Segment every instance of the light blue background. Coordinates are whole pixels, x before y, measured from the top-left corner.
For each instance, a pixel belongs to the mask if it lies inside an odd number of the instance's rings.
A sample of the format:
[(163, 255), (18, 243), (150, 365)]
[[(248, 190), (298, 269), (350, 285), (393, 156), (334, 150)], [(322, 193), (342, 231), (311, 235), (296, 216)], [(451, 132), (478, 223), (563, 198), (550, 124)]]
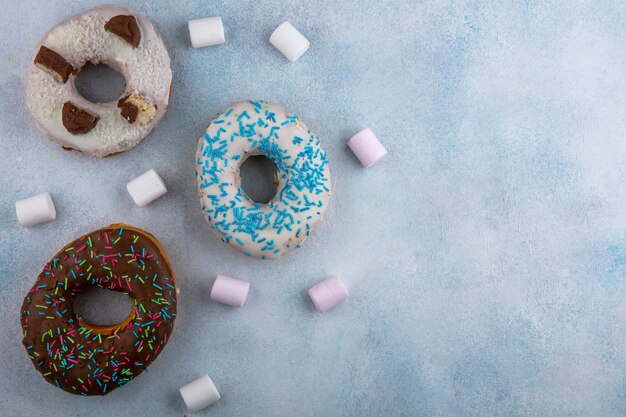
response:
[[(206, 372), (214, 379), (224, 398), (202, 415), (235, 416), (624, 416), (626, 407), (626, 4), (620, 0), (572, 1), (392, 1), (368, 0), (127, 2), (129, 6), (151, 18), (169, 47), (174, 73), (174, 91), (168, 112), (156, 131), (132, 151), (103, 161), (64, 151), (39, 133), (24, 104), (23, 75), (38, 40), (54, 23), (98, 4), (94, 1), (3, 1), (0, 34), (0, 252), (0, 413), (4, 416), (181, 416), (186, 413), (177, 388)], [(18, 308), (44, 263), (65, 243), (92, 229), (121, 221), (150, 230), (166, 247), (181, 288), (178, 320), (171, 340), (159, 359), (133, 383), (101, 399), (71, 396), (44, 382), (31, 364), (21, 344)], [(235, 254), (210, 235), (197, 204), (193, 157), (198, 139), (212, 116), (235, 100), (264, 99), (287, 106), (317, 133), (328, 152), (334, 179), (334, 198), (324, 221), (300, 250), (276, 262), (262, 262)], [(350, 287), (352, 298), (327, 314), (316, 314), (305, 294), (308, 287), (333, 272)], [(52, 193), (58, 212), (57, 220), (28, 230), (17, 225), (14, 201), (44, 191)], [(206, 291), (217, 272), (251, 280), (252, 292), (243, 309), (232, 309), (210, 301)], [(362, 169), (344, 143), (352, 133), (369, 125), (389, 149), (389, 157), (371, 169)], [(267, 41), (273, 28), (288, 19), (311, 40), (312, 47), (297, 63), (289, 63)], [(125, 189), (126, 182), (153, 166), (163, 177), (170, 192), (143, 210), (134, 206)], [(188, 43), (187, 19), (222, 15), (228, 41), (222, 46), (193, 50)]]

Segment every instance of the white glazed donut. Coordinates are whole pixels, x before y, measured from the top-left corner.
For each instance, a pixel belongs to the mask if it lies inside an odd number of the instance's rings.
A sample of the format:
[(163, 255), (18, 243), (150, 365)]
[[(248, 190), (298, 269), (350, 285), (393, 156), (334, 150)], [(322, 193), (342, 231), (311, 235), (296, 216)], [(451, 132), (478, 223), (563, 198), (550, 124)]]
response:
[[(128, 150), (138, 144), (158, 123), (165, 113), (169, 99), (172, 75), (169, 56), (164, 44), (151, 23), (143, 17), (127, 9), (114, 6), (101, 6), (78, 15), (57, 25), (46, 34), (36, 49), (26, 75), (26, 103), (39, 128), (53, 140), (66, 148), (75, 149), (94, 156), (103, 157)], [(125, 77), (126, 85), (119, 101), (104, 103), (93, 103), (87, 100), (76, 90), (74, 82), (76, 74), (88, 63), (104, 63), (119, 72)]]
[[(318, 139), (296, 116), (279, 106), (262, 102), (242, 102), (234, 104), (215, 117), (199, 141), (196, 156), (196, 173), (202, 210), (211, 228), (219, 238), (233, 248), (253, 257), (276, 259), (299, 246), (310, 234), (327, 209), (331, 195), (331, 179), (326, 154)], [(253, 155), (264, 155), (276, 165), (278, 185), (276, 196), (266, 204), (255, 203), (242, 190), (239, 168), (245, 159)]]

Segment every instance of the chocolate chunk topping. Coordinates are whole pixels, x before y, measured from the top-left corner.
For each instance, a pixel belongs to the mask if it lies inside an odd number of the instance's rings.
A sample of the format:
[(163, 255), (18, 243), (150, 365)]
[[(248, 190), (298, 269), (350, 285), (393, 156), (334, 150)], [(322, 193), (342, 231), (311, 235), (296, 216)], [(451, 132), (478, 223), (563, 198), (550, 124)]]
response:
[(127, 96), (120, 99), (117, 104), (118, 108), (121, 108), (121, 114), (123, 118), (127, 120), (131, 124), (135, 122), (139, 113), (139, 108), (132, 103), (128, 100), (129, 96)]
[(70, 133), (77, 134), (83, 134), (88, 132), (95, 127), (99, 119), (99, 117), (87, 111), (80, 108), (69, 101), (63, 105), (62, 112), (62, 122), (64, 126)]
[(59, 54), (52, 50), (42, 45), (34, 60), (34, 63), (40, 65), (49, 70), (59, 75), (60, 79), (64, 84), (68, 79), (69, 75), (73, 72), (73, 66)]
[(140, 41), (141, 35), (139, 27), (134, 16), (130, 15), (119, 15), (110, 19), (105, 25), (105, 29), (118, 36), (130, 44), (134, 47), (138, 46)]

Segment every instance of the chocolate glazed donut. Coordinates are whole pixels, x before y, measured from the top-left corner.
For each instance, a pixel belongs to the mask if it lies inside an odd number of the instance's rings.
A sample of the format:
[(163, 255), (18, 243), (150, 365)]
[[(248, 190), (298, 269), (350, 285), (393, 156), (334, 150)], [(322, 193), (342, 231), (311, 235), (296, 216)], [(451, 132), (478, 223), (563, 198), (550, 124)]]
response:
[[(124, 224), (115, 224), (87, 234), (66, 245), (48, 262), (25, 298), (21, 310), (21, 323), (23, 331), (23, 343), (35, 367), (47, 381), (72, 394), (85, 395), (104, 395), (132, 380), (156, 359), (169, 339), (175, 321), (177, 289), (171, 266), (159, 242), (151, 235), (139, 229)], [(132, 302), (132, 311), (122, 323), (110, 326), (91, 325), (73, 312), (73, 304), (77, 295), (90, 285), (128, 294)]]

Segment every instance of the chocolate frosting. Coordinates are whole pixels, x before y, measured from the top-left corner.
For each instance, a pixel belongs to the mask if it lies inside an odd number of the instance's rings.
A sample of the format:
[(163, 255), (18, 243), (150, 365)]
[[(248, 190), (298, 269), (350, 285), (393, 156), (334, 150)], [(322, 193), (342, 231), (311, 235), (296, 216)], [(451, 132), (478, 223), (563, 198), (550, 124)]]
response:
[(77, 134), (83, 134), (88, 132), (95, 127), (99, 119), (99, 117), (85, 110), (80, 108), (71, 102), (69, 101), (64, 103), (62, 110), (62, 122), (64, 126), (70, 133)]
[(128, 96), (121, 98), (118, 102), (117, 107), (121, 109), (121, 116), (127, 120), (131, 124), (135, 122), (139, 113), (139, 108), (129, 101)]
[(74, 70), (71, 64), (67, 61), (58, 53), (44, 46), (41, 46), (33, 62), (42, 66), (47, 69), (56, 73), (61, 77), (63, 83), (67, 82), (69, 76)]
[[(70, 393), (81, 395), (104, 395), (130, 381), (144, 370), (158, 355), (164, 347), (172, 331), (176, 315), (176, 287), (173, 273), (163, 249), (154, 237), (140, 229), (118, 224), (99, 229), (79, 238), (65, 246), (48, 262), (25, 298), (21, 310), (21, 323), (23, 331), (23, 344), (36, 369), (52, 384)], [(111, 326), (98, 326), (87, 323), (73, 312), (74, 297), (90, 285), (128, 294), (132, 301), (132, 311), (124, 322)]]
[(118, 36), (131, 45), (136, 48), (139, 45), (141, 37), (141, 32), (134, 16), (130, 15), (119, 15), (111, 18), (105, 25), (105, 29)]

